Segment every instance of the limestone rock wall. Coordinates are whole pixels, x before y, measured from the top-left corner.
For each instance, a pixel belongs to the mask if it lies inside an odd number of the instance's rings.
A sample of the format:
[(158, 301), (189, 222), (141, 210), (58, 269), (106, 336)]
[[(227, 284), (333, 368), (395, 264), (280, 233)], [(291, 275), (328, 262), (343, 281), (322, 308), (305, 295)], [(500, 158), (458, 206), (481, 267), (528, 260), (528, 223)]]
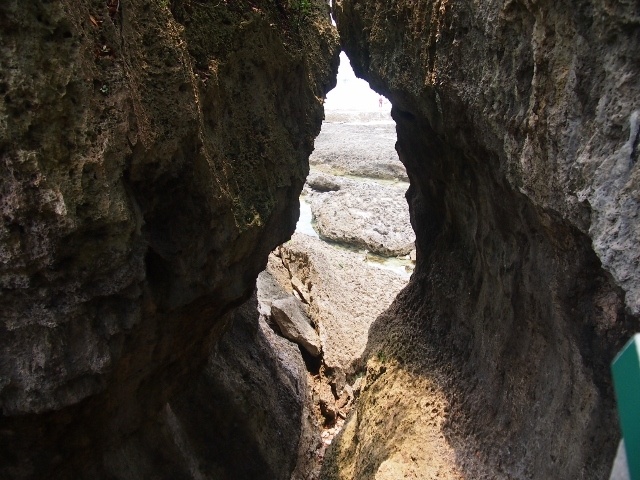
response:
[[(142, 0), (8, 1), (0, 4), (0, 209), (3, 217), (0, 226), (0, 478), (103, 478), (123, 445), (137, 444), (140, 451), (172, 456), (158, 447), (157, 429), (144, 426), (166, 413), (167, 400), (193, 378), (205, 363), (222, 314), (248, 298), (271, 250), (291, 235), (297, 218), (297, 199), (308, 170), (307, 160), (322, 121), (322, 99), (334, 81), (337, 67), (337, 40), (324, 2), (262, 1), (223, 0), (219, 2)], [(129, 473), (121, 478), (148, 478), (153, 470), (146, 470), (129, 462)], [(172, 479), (168, 470), (157, 474)]]
[[(438, 472), (435, 452), (446, 452), (452, 463), (444, 476), (478, 478), (606, 478), (619, 436), (609, 369), (614, 354), (639, 326), (638, 153), (640, 14), (634, 2), (576, 1), (516, 1), (338, 0), (335, 9), (339, 33), (355, 72), (392, 101), (398, 136), (397, 148), (412, 184), (407, 196), (417, 237), (417, 267), (411, 281), (388, 312), (373, 325), (366, 354), (371, 361), (362, 400), (325, 464), (325, 478), (430, 478)], [(419, 410), (445, 421), (408, 421)], [(424, 438), (434, 439), (434, 448), (414, 448)]]
[(309, 307), (309, 315), (318, 330), (322, 347), (322, 358), (324, 366), (337, 374), (354, 375), (360, 358), (366, 346), (369, 327), (382, 311), (388, 307), (401, 289), (406, 285), (406, 281), (395, 273), (368, 265), (364, 260), (364, 256), (336, 249), (315, 238), (296, 233), (291, 240), (275, 251), (269, 263), (273, 271), (280, 272), (279, 282), (284, 285), (291, 284), (295, 292)]
[[(127, 436), (104, 453), (102, 466), (105, 478), (132, 479), (260, 479), (304, 479), (313, 467), (313, 451), (319, 440), (306, 379), (306, 369), (297, 346), (274, 334), (259, 314), (257, 298), (253, 297), (222, 319), (223, 331), (210, 350), (208, 360), (161, 409), (132, 435)], [(301, 476), (292, 476), (292, 472), (302, 472)]]

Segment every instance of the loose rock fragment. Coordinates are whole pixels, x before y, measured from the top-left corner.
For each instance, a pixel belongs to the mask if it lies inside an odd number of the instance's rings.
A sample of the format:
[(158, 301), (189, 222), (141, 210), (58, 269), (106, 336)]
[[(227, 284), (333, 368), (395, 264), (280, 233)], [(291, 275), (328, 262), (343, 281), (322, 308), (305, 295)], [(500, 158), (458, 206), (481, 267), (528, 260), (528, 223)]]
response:
[(321, 173), (311, 172), (307, 179), (307, 184), (314, 190), (321, 192), (337, 191), (340, 190), (342, 182), (340, 178), (332, 175), (323, 174)]
[(311, 301), (310, 294), (307, 288), (299, 278), (294, 275), (291, 279), (291, 283), (293, 287), (298, 293), (303, 301), (309, 305)]
[(310, 324), (310, 321), (304, 311), (300, 301), (292, 297), (273, 301), (271, 308), (272, 316), (278, 325), (284, 337), (289, 339), (297, 343), (303, 347), (313, 356), (319, 356), (321, 348), (318, 335)]

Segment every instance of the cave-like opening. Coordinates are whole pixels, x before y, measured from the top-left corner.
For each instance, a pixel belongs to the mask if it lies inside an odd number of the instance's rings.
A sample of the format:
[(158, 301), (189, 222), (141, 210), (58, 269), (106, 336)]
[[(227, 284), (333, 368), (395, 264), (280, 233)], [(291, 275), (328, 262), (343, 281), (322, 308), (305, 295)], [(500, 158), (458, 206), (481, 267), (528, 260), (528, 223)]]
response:
[[(350, 0), (183, 0), (80, 2), (35, 0), (31, 2), (0, 2), (3, 39), (0, 79), (0, 169), (2, 173), (0, 372), (0, 478), (176, 479), (181, 478), (394, 480), (398, 478), (606, 478), (619, 438), (609, 361), (640, 323), (638, 119), (640, 110), (637, 10), (633, 2), (514, 1)], [(412, 181), (406, 195), (416, 239), (416, 267), (406, 285), (413, 255), (397, 251), (392, 223), (378, 220), (402, 198), (404, 180), (388, 161), (334, 161), (329, 146), (357, 144), (364, 160), (392, 145)], [(385, 123), (389, 105), (375, 93), (365, 98), (369, 111), (329, 112), (336, 89), (327, 99), (326, 128), (317, 140), (310, 178), (308, 160), (323, 120), (322, 100), (334, 84), (340, 48), (347, 52), (357, 74), (392, 101), (394, 125)], [(305, 180), (306, 236), (293, 233)], [(336, 97), (339, 104), (358, 103), (358, 91)], [(370, 139), (390, 139), (382, 149)]]
[(307, 369), (307, 384), (320, 441), (315, 451), (319, 469), (327, 448), (342, 429), (359, 397), (366, 371), (365, 353), (371, 324), (385, 311), (408, 282), (415, 265), (415, 235), (412, 228), (405, 194), (409, 186), (407, 174), (395, 151), (396, 133), (389, 100), (372, 90), (367, 82), (356, 77), (346, 54), (341, 52), (336, 87), (328, 93), (324, 105), (324, 120), (312, 154), (309, 159), (310, 171), (300, 197), (300, 216), (293, 236), (270, 255), (267, 269), (259, 275), (257, 294), (265, 320), (277, 334), (297, 344)]

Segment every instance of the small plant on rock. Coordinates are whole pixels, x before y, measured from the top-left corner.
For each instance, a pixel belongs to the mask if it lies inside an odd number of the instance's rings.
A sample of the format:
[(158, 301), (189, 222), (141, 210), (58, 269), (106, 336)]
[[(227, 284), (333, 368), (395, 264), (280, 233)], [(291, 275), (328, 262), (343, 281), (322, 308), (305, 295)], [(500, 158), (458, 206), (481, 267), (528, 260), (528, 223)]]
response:
[(299, 1), (298, 5), (298, 9), (299, 11), (302, 15), (306, 15), (310, 12), (311, 6), (311, 1), (309, 0), (297, 0)]
[(294, 5), (294, 9), (297, 10), (297, 28), (299, 29), (302, 22), (304, 21), (311, 11), (312, 3), (311, 5), (311, 0), (293, 0), (295, 1)]

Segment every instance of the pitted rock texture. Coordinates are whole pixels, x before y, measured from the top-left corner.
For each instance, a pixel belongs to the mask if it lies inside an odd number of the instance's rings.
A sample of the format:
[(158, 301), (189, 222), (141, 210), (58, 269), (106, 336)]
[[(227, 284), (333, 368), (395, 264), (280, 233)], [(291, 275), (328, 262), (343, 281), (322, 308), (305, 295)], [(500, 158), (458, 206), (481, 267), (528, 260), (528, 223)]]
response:
[(343, 44), (357, 75), (365, 75), (374, 89), (396, 93), (393, 102), (399, 112), (422, 113), (442, 140), (458, 146), (465, 155), (475, 156), (471, 139), (483, 137), (481, 142), (498, 163), (510, 186), (528, 197), (537, 206), (560, 215), (568, 224), (590, 235), (602, 264), (626, 293), (626, 304), (633, 314), (640, 313), (640, 246), (638, 242), (638, 147), (640, 127), (640, 80), (637, 75), (638, 25), (640, 13), (632, 1), (613, 5), (606, 1), (556, 2), (494, 1), (477, 5), (469, 2), (443, 3), (427, 1), (386, 5), (376, 0), (362, 3), (338, 2), (340, 14), (353, 20), (340, 26)]
[[(446, 419), (446, 411), (450, 407), (444, 394), (436, 383), (427, 378), (416, 376), (388, 362), (384, 355), (376, 355), (369, 362), (362, 393), (358, 401), (364, 407), (356, 409), (343, 426), (324, 468), (324, 478), (344, 479), (369, 478), (392, 480), (407, 478), (419, 479), (464, 478), (456, 463), (456, 453), (440, 430)], [(376, 424), (385, 424), (384, 436), (377, 433)]]
[(408, 206), (404, 195), (405, 191), (401, 186), (385, 186), (370, 181), (364, 182), (311, 172), (308, 179), (309, 190), (305, 188), (315, 222), (315, 226), (320, 236), (332, 241), (364, 249), (383, 256), (403, 256), (409, 254), (414, 248), (415, 235), (410, 222)]
[(0, 210), (3, 214), (0, 229), (0, 404), (0, 478), (103, 478), (111, 458), (103, 454), (139, 437), (147, 420), (155, 417), (206, 361), (219, 317), (251, 295), (257, 273), (263, 269), (269, 252), (293, 232), (297, 215), (297, 199), (308, 171), (307, 159), (322, 121), (322, 98), (334, 81), (337, 64), (337, 40), (323, 1), (314, 1), (305, 13), (292, 2), (164, 2), (152, 0), (25, 2), (10, 0), (0, 4), (2, 39), (0, 50)]
[[(341, 178), (333, 175), (315, 172), (311, 171), (306, 181), (305, 187), (309, 186), (311, 190), (324, 193), (326, 192), (337, 191), (341, 189), (343, 183)], [(313, 193), (305, 188), (305, 193), (308, 194)]]
[[(634, 3), (543, 1), (436, 2), (427, 0), (370, 1), (338, 0), (334, 8), (343, 46), (356, 73), (392, 102), (398, 135), (397, 150), (412, 183), (407, 195), (417, 240), (417, 266), (410, 283), (391, 306), (372, 326), (365, 356), (373, 363), (386, 359), (385, 373), (373, 368), (366, 376), (367, 392), (343, 431), (359, 441), (356, 449), (346, 436), (334, 443), (325, 464), (324, 478), (388, 478), (393, 471), (429, 478), (436, 463), (414, 446), (420, 437), (432, 433), (456, 462), (445, 478), (607, 478), (619, 438), (609, 364), (630, 334), (639, 329), (638, 208), (638, 172), (635, 113), (640, 106), (638, 65), (640, 13)], [(443, 394), (445, 404), (432, 424), (421, 424), (418, 435), (407, 420), (420, 405), (420, 398), (404, 412), (377, 422), (378, 403), (392, 406), (403, 400), (408, 387), (427, 383)], [(410, 385), (396, 389), (395, 376)], [(387, 439), (406, 439), (402, 445)]]
[(302, 302), (291, 295), (289, 298), (276, 300), (272, 302), (271, 309), (271, 315), (277, 324), (282, 335), (301, 346), (314, 357), (320, 355), (320, 340), (309, 319), (304, 310)]
[(391, 303), (400, 290), (407, 284), (406, 280), (392, 272), (371, 266), (366, 263), (363, 255), (348, 251), (342, 251), (315, 238), (296, 233), (291, 240), (278, 248), (269, 259), (269, 271), (278, 276), (279, 282), (294, 292), (293, 282), (300, 282), (309, 302), (309, 315), (319, 333), (322, 349), (322, 359), (326, 368), (346, 374), (353, 374), (367, 343), (370, 325)]
[(405, 169), (398, 157), (395, 147), (396, 136), (395, 131), (395, 125), (390, 121), (383, 123), (375, 123), (375, 117), (371, 121), (356, 123), (347, 122), (325, 121), (322, 126), (321, 132), (315, 141), (314, 150), (309, 160), (311, 166), (318, 170), (337, 175), (350, 175), (392, 180), (396, 179), (408, 181)]
[[(408, 280), (399, 274), (384, 270), (367, 263), (363, 254), (324, 243), (314, 237), (296, 233), (289, 242), (279, 247), (269, 258), (267, 269), (258, 278), (258, 295), (263, 305), (271, 300), (273, 314), (282, 298), (297, 299), (306, 302), (314, 325), (320, 334), (323, 348), (320, 357), (314, 358), (305, 354), (305, 362), (309, 370), (308, 384), (313, 396), (315, 410), (319, 424), (322, 428), (322, 442), (316, 450), (317, 467), (306, 480), (317, 480), (326, 450), (343, 427), (361, 392), (363, 365), (360, 360), (367, 341), (369, 327)], [(283, 334), (275, 322), (270, 322), (274, 330)]]
[(130, 479), (140, 478), (179, 479), (183, 478), (245, 480), (256, 479), (267, 480), (276, 479), (305, 480), (315, 468), (315, 449), (321, 440), (307, 383), (306, 368), (297, 346), (274, 333), (259, 310), (257, 299), (253, 297), (222, 320), (223, 330), (212, 347), (205, 365), (160, 411), (140, 428), (138, 434), (111, 448), (104, 455), (107, 478)]

